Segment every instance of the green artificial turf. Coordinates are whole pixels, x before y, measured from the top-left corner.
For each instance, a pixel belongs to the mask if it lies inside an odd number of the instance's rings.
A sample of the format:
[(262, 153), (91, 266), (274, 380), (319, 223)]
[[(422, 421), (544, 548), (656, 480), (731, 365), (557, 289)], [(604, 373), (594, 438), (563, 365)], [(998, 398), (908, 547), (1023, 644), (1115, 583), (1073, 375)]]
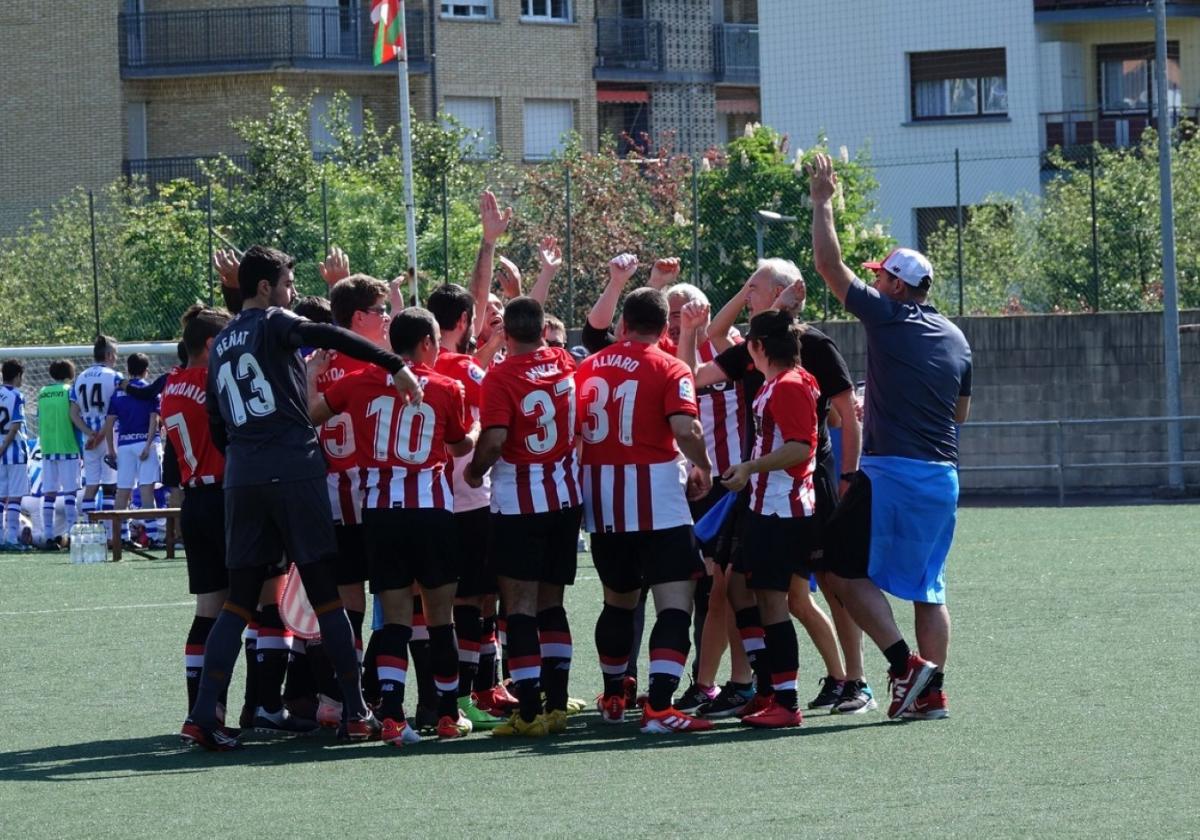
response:
[[(181, 748), (176, 735), (185, 711), (181, 656), (190, 611), (181, 559), (71, 567), (65, 554), (0, 554), (0, 836), (16, 838), (107, 837), (646, 837), (766, 835), (823, 837), (1192, 836), (1200, 832), (1200, 743), (1191, 705), (1200, 691), (1197, 547), (1200, 543), (1200, 508), (1193, 506), (963, 509), (948, 576), (954, 635), (946, 684), (953, 717), (937, 722), (887, 723), (881, 712), (850, 718), (813, 713), (801, 730), (763, 734), (723, 721), (712, 734), (669, 737), (640, 736), (633, 725), (603, 727), (593, 711), (573, 717), (568, 734), (532, 743), (476, 735), (451, 743), (428, 742), (400, 751), (375, 744), (337, 746), (329, 735), (274, 743), (253, 742), (241, 753), (216, 755)], [(600, 685), (591, 634), (601, 590), (585, 554), (581, 556), (580, 580), (567, 597), (576, 648), (572, 695), (591, 698)], [(816, 693), (820, 662), (801, 631), (802, 697)], [(885, 707), (884, 659), (868, 647), (868, 677)], [(241, 664), (231, 696), (240, 697)]]

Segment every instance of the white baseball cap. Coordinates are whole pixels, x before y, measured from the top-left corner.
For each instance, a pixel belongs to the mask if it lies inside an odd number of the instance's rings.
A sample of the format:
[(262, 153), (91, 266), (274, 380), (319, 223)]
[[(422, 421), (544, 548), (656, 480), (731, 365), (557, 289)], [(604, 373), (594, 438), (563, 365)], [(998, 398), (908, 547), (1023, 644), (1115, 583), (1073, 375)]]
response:
[(917, 287), (927, 278), (932, 282), (933, 276), (933, 269), (931, 264), (925, 256), (916, 250), (905, 248), (895, 248), (881, 262), (864, 262), (862, 266), (872, 271), (882, 269), (898, 277), (910, 286)]

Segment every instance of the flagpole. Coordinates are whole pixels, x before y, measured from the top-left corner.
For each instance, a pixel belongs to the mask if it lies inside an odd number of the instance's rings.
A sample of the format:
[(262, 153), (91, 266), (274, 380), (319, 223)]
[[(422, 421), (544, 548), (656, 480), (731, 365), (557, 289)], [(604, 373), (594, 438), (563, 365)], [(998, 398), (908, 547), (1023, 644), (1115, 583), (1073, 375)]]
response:
[(408, 44), (403, 0), (399, 4), (398, 19), (403, 47), (397, 54), (397, 62), (401, 127), (401, 139), (403, 163), (406, 228), (410, 275), (410, 290), (413, 305), (419, 305), (415, 207), (413, 192), (413, 177), (410, 109), (407, 60)]

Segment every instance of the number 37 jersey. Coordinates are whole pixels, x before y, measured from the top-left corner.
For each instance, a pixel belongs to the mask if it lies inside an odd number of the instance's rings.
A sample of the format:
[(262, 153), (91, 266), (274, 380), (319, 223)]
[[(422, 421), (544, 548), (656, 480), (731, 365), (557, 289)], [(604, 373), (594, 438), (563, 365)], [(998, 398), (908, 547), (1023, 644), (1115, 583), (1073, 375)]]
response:
[(585, 524), (590, 532), (612, 533), (660, 530), (693, 523), (686, 497), (686, 464), (676, 447), (669, 418), (677, 414), (698, 417), (693, 376), (684, 363), (653, 345), (623, 340), (583, 360), (576, 374), (577, 421), (583, 441), (582, 453)]

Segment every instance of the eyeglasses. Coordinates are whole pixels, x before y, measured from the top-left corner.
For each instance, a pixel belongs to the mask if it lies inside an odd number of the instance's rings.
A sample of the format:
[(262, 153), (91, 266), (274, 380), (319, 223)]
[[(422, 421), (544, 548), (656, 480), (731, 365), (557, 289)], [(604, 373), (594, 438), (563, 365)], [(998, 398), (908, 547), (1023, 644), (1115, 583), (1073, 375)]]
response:
[(547, 340), (546, 343), (548, 347), (557, 348), (566, 348), (565, 342), (557, 340)]
[(389, 314), (389, 307), (383, 304), (364, 308), (361, 311), (374, 313), (381, 316), (385, 316)]

